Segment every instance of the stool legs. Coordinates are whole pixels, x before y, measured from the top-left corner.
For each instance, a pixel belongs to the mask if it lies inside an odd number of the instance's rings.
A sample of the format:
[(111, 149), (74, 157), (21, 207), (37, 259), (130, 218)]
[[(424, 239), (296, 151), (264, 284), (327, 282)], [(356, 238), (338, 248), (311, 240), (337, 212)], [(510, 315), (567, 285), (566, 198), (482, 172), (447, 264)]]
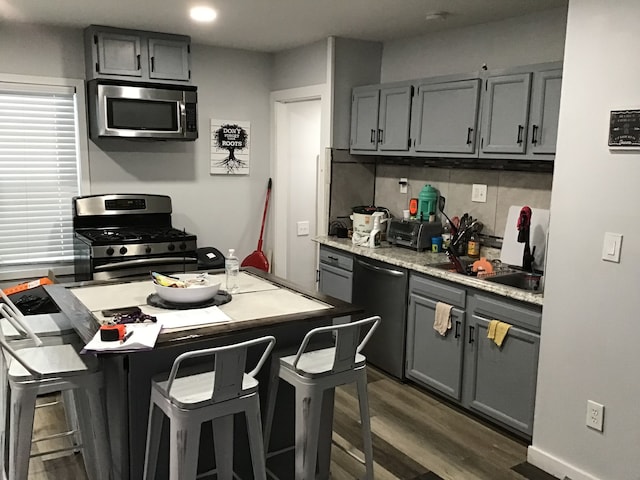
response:
[(10, 441), (9, 450), (8, 480), (26, 480), (28, 476), (29, 462), (30, 455), (35, 408), (37, 393), (36, 389), (28, 389), (16, 388), (11, 391), (10, 425), (9, 430)]
[(263, 431), (264, 437), (264, 452), (268, 454), (272, 427), (278, 390), (279, 378), (279, 357), (275, 353), (271, 362), (269, 375), (267, 395), (266, 396), (266, 408)]
[(213, 419), (213, 430), (216, 468), (218, 473), (216, 477), (220, 480), (231, 480), (233, 477), (233, 448), (234, 418), (233, 414)]
[(101, 480), (109, 480), (111, 465), (109, 454), (109, 443), (103, 406), (98, 385), (94, 383), (91, 387), (81, 386), (72, 390), (74, 397), (74, 402), (77, 408), (79, 427), (82, 440), (83, 456), (86, 469), (90, 479)]
[(318, 453), (318, 440), (320, 428), (320, 420), (322, 409), (322, 390), (306, 385), (296, 385), (296, 392), (295, 423), (295, 464), (296, 480), (311, 480), (315, 479), (317, 455)]
[(254, 480), (266, 480), (265, 450), (263, 440), (261, 425), (260, 405), (258, 396), (255, 396), (249, 403), (246, 410), (246, 419), (254, 476)]
[(170, 423), (170, 465), (169, 480), (180, 480), (195, 479), (197, 475), (197, 465), (199, 449), (200, 433), (200, 423), (187, 419), (174, 417)]
[(365, 458), (366, 478), (368, 480), (373, 480), (373, 454), (369, 410), (368, 403), (367, 386), (366, 371), (363, 367), (362, 373), (358, 375), (357, 384), (360, 412), (363, 441), (363, 450)]
[(148, 424), (146, 448), (144, 470), (143, 478), (146, 480), (155, 480), (161, 434), (164, 417), (164, 412), (151, 400), (150, 404)]
[(320, 426), (318, 453), (318, 475), (320, 479), (328, 479), (330, 475), (332, 439), (335, 393), (335, 388), (324, 389), (321, 419), (323, 419)]

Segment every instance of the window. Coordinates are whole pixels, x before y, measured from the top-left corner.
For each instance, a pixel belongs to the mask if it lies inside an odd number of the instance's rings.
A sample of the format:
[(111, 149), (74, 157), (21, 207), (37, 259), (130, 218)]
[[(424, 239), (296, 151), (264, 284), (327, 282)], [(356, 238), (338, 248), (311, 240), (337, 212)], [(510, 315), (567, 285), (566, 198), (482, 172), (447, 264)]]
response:
[(80, 158), (77, 98), (75, 82), (60, 82), (50, 85), (0, 81), (0, 225), (0, 267), (42, 264), (71, 263), (73, 257), (72, 197), (80, 194)]

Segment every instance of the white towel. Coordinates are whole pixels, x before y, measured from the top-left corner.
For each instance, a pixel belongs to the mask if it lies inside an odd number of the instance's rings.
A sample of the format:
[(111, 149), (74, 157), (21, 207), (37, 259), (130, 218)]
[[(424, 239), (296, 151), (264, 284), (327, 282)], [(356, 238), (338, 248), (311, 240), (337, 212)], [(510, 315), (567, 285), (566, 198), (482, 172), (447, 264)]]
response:
[(445, 336), (448, 330), (452, 329), (451, 318), (451, 314), (452, 306), (442, 302), (437, 302), (435, 312), (434, 328), (440, 335)]

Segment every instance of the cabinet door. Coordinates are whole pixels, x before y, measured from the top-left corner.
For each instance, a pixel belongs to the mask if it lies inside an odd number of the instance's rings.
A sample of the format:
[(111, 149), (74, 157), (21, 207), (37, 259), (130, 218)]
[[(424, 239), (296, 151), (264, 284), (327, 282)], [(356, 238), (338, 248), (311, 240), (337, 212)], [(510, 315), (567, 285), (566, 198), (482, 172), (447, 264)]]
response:
[(537, 72), (534, 77), (534, 82), (532, 98), (530, 122), (530, 152), (533, 154), (555, 154), (556, 143), (558, 130), (561, 88), (562, 80), (562, 69)]
[(106, 32), (100, 32), (95, 34), (95, 39), (97, 51), (98, 64), (96, 66), (96, 71), (101, 74), (110, 75), (118, 75), (142, 77), (141, 60), (141, 41), (139, 36)]
[(149, 57), (149, 77), (155, 79), (179, 80), (186, 81), (190, 80), (190, 72), (189, 59), (190, 49), (189, 42), (154, 38), (148, 39)]
[(409, 147), (410, 115), (413, 86), (400, 87), (381, 88), (380, 93), (380, 104), (377, 137), (379, 151), (408, 151)]
[(414, 150), (418, 152), (459, 153), (471, 153), (475, 152), (479, 92), (481, 83), (479, 79), (465, 81), (419, 85), (415, 110), (415, 143)]
[(512, 325), (500, 349), (492, 340), (487, 338), (489, 319), (474, 314), (469, 322), (468, 353), (471, 359), (469, 374), (466, 381), (471, 382), (469, 407), (482, 413), (528, 435), (532, 435), (540, 335)]
[(352, 302), (352, 272), (337, 268), (330, 265), (320, 264), (319, 269), (319, 291), (324, 294), (331, 296), (343, 301), (348, 302)]
[(373, 151), (377, 149), (377, 135), (380, 92), (379, 87), (372, 88), (354, 89), (352, 97), (351, 124), (351, 149), (356, 150)]
[(486, 87), (487, 91), (484, 102), (481, 128), (482, 136), (481, 152), (491, 154), (525, 154), (530, 95), (531, 73), (497, 76), (488, 78)]
[(407, 357), (406, 376), (426, 386), (437, 390), (460, 402), (461, 398), (465, 320), (465, 311), (454, 307), (451, 312), (452, 329), (444, 336), (435, 331), (433, 327), (435, 316), (436, 301), (413, 293), (409, 296), (409, 305), (407, 331)]

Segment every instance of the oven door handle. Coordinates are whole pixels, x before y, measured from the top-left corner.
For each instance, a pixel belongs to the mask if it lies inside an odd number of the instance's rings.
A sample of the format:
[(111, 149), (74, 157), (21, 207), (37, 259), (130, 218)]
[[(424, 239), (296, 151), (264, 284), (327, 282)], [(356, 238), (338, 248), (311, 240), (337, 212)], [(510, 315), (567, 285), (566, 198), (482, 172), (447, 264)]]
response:
[(193, 264), (198, 262), (197, 258), (189, 257), (160, 257), (158, 258), (150, 258), (130, 260), (102, 265), (95, 266), (93, 270), (97, 272), (102, 271), (110, 271), (139, 266), (143, 266), (164, 265), (172, 263), (179, 265), (186, 264)]

